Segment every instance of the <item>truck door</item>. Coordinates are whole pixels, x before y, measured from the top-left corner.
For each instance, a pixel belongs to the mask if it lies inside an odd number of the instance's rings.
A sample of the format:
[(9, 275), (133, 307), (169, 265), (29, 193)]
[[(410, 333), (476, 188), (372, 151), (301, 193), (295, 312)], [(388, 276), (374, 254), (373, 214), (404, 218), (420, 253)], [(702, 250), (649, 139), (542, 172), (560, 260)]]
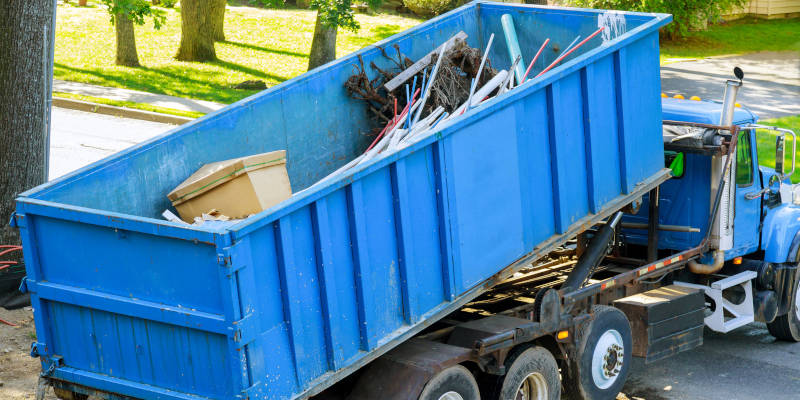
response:
[(760, 195), (754, 199), (748, 199), (744, 197), (749, 193), (754, 193), (761, 190), (761, 181), (757, 172), (757, 156), (753, 129), (739, 132), (736, 154), (736, 192), (734, 222), (734, 245), (726, 258), (747, 254), (757, 250), (759, 242), (759, 232), (761, 201)]

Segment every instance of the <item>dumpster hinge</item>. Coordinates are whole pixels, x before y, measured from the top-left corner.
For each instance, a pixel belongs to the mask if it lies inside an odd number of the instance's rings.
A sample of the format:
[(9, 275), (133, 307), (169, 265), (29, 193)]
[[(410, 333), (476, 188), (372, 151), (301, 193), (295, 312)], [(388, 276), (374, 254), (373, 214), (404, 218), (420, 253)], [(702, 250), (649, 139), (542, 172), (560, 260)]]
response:
[(244, 400), (259, 398), (257, 395), (261, 390), (261, 385), (262, 387), (260, 380), (249, 387), (243, 390), (237, 397), (238, 398)]
[(253, 341), (257, 336), (259, 332), (258, 331), (257, 322), (254, 313), (249, 313), (241, 319), (233, 322), (232, 331), (233, 329), (233, 338), (239, 347), (236, 348), (241, 348)]
[(19, 285), (18, 289), (22, 294), (28, 293), (28, 280), (27, 276), (26, 276), (22, 278), (20, 282), (20, 287)]
[(17, 216), (16, 212), (12, 212), (10, 218), (10, 220), (8, 226), (10, 226), (12, 228), (18, 228), (19, 226), (17, 220)]
[[(261, 381), (259, 381), (254, 383), (248, 388), (242, 390), (236, 398), (241, 400), (256, 399), (264, 397)], [(261, 394), (261, 396), (258, 395)]]
[[(246, 254), (242, 254), (243, 249), (239, 241), (230, 246), (222, 248), (221, 252), (218, 253), (218, 263), (223, 267), (228, 269), (228, 275), (229, 277), (234, 273), (243, 268), (248, 263), (242, 262), (248, 258), (245, 258)], [(250, 251), (249, 246), (247, 247), (246, 251)]]
[(36, 358), (40, 357), (40, 355), (46, 354), (46, 346), (44, 343), (38, 342), (32, 342), (30, 348), (30, 355), (32, 358)]
[(51, 376), (55, 370), (57, 368), (63, 365), (63, 358), (60, 356), (49, 356), (47, 357), (42, 357), (43, 363), (44, 361), (43, 370), (41, 373), (42, 376)]

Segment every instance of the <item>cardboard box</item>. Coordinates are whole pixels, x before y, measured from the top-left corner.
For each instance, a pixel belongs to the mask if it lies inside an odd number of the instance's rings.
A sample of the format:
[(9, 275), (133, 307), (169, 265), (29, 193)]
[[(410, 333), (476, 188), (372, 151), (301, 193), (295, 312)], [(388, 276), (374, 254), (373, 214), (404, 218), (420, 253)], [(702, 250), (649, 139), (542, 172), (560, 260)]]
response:
[(234, 219), (245, 218), (275, 205), (291, 196), (291, 188), (286, 168), (285, 150), (276, 151), (207, 164), (199, 169), (167, 195), (183, 221), (192, 223), (194, 218), (215, 208), (219, 213)]

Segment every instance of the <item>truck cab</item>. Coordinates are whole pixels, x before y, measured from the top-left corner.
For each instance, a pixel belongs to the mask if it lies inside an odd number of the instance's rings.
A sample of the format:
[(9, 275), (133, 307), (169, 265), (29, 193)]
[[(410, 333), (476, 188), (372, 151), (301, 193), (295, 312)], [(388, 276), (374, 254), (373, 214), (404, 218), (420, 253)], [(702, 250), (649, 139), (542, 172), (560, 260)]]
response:
[[(710, 250), (696, 263), (707, 268), (704, 273), (696, 274), (691, 267), (678, 278), (685, 285), (705, 290), (709, 298), (720, 297), (720, 304), (708, 304), (716, 318), (706, 317), (706, 324), (713, 330), (725, 332), (753, 321), (766, 322), (776, 337), (793, 340), (800, 340), (800, 309), (797, 305), (798, 287), (797, 265), (800, 258), (800, 185), (793, 185), (790, 178), (794, 171), (796, 151), (794, 133), (786, 129), (757, 125), (758, 117), (745, 107), (735, 106), (732, 118), (733, 132), (709, 128), (722, 120), (723, 104), (717, 102), (663, 97), (662, 102), (664, 129), (665, 163), (673, 172), (673, 178), (661, 185), (659, 189), (657, 217), (660, 227), (656, 240), (659, 255), (668, 254), (701, 245), (711, 223)], [(714, 207), (716, 189), (724, 172), (733, 184), (722, 193), (716, 215), (710, 215)], [(624, 234), (629, 243), (645, 244), (648, 236), (645, 230), (626, 229)], [(626, 218), (629, 224), (647, 221), (652, 203), (646, 198), (638, 214)], [(734, 156), (726, 173), (725, 169), (728, 148), (732, 143)], [(721, 289), (714, 282), (726, 280), (732, 285)]]

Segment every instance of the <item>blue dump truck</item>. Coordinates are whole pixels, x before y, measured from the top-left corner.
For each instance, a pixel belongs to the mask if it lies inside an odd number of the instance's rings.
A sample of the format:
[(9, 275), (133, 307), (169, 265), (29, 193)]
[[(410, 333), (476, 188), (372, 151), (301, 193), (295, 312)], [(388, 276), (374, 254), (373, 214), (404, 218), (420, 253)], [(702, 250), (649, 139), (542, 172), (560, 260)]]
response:
[[(23, 239), (27, 276), (22, 288), (31, 294), (37, 334), (30, 354), (41, 359), (43, 384), (52, 385), (58, 398), (227, 399), (559, 399), (562, 393), (585, 399), (612, 399), (621, 390), (636, 355), (652, 362), (701, 345), (705, 326), (723, 333), (752, 321), (764, 321), (778, 339), (800, 341), (800, 307), (797, 268), (800, 257), (800, 213), (789, 178), (795, 167), (785, 162), (788, 131), (755, 126), (758, 117), (734, 103), (743, 73), (728, 82), (723, 103), (661, 98), (657, 30), (671, 20), (669, 14), (613, 13), (626, 30), (610, 37), (590, 37), (607, 13), (594, 10), (504, 4), (477, 1), (20, 195), (13, 221)], [(546, 37), (561, 51), (579, 35), (590, 40), (553, 69), (444, 122), (412, 144), (322, 180), (368, 148), (374, 126), (362, 102), (349, 97), (342, 86), (360, 62), (388, 69), (384, 49), (394, 48), (416, 61), (461, 31), (470, 47), (485, 49), (492, 34), (497, 36), (489, 54), (495, 68), (511, 69), (501, 19), (512, 15), (521, 52), (529, 60)], [(205, 163), (284, 149), (294, 196), (241, 222), (217, 228), (165, 221), (159, 215), (171, 206), (165, 194)], [(775, 168), (759, 167), (758, 155), (775, 153)], [(559, 57), (559, 51), (546, 51), (541, 61), (547, 66)]]

